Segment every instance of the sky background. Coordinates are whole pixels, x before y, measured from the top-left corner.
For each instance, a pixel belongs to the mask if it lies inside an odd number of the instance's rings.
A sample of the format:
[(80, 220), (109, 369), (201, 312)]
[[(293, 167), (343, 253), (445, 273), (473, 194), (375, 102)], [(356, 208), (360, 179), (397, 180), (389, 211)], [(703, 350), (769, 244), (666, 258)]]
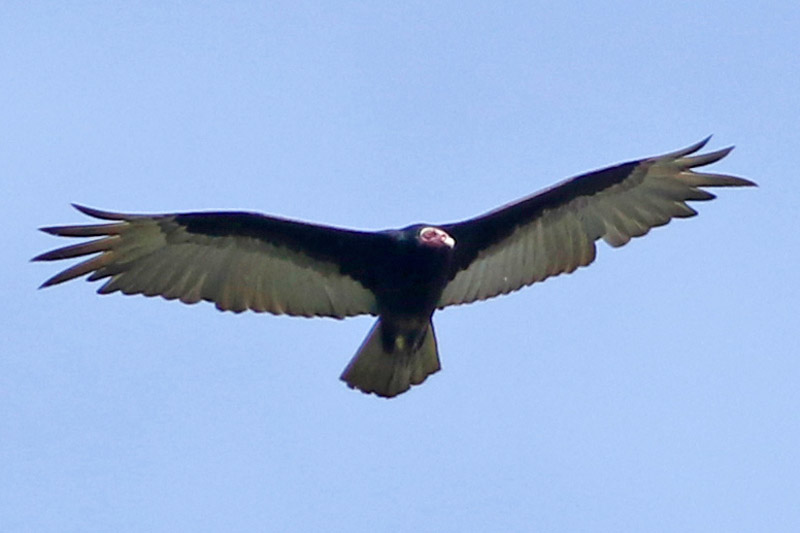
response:
[[(754, 531), (800, 531), (800, 386), (798, 238), (800, 190), (800, 4), (793, 2), (294, 2), (3, 2), (0, 8), (0, 204), (4, 225), (0, 314), (0, 531)], [(677, 221), (615, 251), (601, 243), (596, 264), (503, 298), (439, 312), (435, 318), (443, 370), (408, 393), (389, 401), (350, 390), (337, 378), (373, 323), (367, 317), (343, 321), (220, 313), (208, 304), (191, 306), (140, 297), (99, 296), (82, 280), (38, 292), (35, 288), (63, 265), (27, 262), (32, 256), (68, 242), (36, 231), (39, 226), (88, 222), (69, 202), (126, 212), (170, 212), (209, 209), (246, 209), (351, 228), (376, 229), (465, 219), (584, 171), (681, 148), (713, 133), (710, 150), (736, 144), (731, 156), (711, 168), (756, 180), (759, 189), (724, 190), (693, 219)]]

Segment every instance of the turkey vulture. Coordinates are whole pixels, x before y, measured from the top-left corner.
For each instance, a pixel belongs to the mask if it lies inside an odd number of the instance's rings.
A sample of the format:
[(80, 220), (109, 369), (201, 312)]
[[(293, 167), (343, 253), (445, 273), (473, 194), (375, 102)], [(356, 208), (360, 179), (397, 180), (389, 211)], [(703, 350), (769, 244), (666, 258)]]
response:
[(417, 224), (401, 229), (374, 232), (354, 231), (245, 212), (201, 212), (155, 215), (120, 214), (74, 205), (82, 213), (109, 223), (41, 228), (45, 232), (63, 237), (100, 237), (45, 253), (33, 260), (48, 261), (98, 254), (53, 276), (42, 284), (43, 288), (89, 274), (88, 281), (106, 280), (97, 292), (160, 296), (190, 304), (203, 300), (214, 302), (218, 310), (240, 312), (247, 310), (299, 316), (346, 317), (367, 314), (379, 317), (340, 378), (352, 388), (385, 397), (395, 397), (440, 369), (436, 339), (431, 319), (436, 309), (488, 299), (590, 264), (596, 256), (595, 241), (601, 238), (615, 248), (677, 217), (689, 217), (697, 214), (686, 202), (714, 199), (705, 187), (754, 186), (752, 181), (727, 175), (696, 172), (692, 169), (718, 162), (733, 148), (697, 155), (706, 139), (683, 150), (626, 163), (581, 175), (472, 219), (443, 225)]

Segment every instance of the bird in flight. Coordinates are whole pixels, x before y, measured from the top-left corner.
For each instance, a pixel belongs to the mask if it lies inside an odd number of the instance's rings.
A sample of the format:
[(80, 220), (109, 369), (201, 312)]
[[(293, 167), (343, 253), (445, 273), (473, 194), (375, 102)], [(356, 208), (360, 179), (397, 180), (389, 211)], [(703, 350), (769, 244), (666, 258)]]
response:
[(593, 263), (598, 238), (616, 248), (673, 219), (697, 215), (687, 202), (714, 199), (707, 187), (755, 186), (754, 182), (733, 176), (693, 171), (724, 158), (733, 148), (698, 155), (709, 139), (669, 154), (632, 161), (575, 177), (466, 221), (438, 225), (418, 223), (405, 228), (373, 232), (349, 230), (245, 212), (200, 212), (148, 215), (115, 213), (74, 205), (83, 214), (110, 222), (84, 225), (45, 227), (41, 231), (58, 236), (98, 238), (40, 254), (34, 261), (52, 261), (97, 254), (49, 278), (41, 287), (51, 286), (88, 274), (88, 281), (105, 280), (98, 293), (144, 294), (192, 304), (202, 300), (213, 302), (219, 310), (237, 313), (248, 310), (295, 316), (341, 318), (369, 314), (378, 319), (340, 377), (349, 387), (388, 398), (404, 392), (441, 368), (431, 315), (438, 309), (495, 297)]

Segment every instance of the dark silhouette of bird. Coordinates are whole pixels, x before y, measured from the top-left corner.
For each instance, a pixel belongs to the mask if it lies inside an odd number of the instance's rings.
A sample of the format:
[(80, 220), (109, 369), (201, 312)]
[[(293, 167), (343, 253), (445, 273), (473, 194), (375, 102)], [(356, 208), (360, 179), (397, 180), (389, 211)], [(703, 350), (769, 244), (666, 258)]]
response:
[(373, 232), (348, 230), (244, 212), (202, 212), (150, 215), (120, 214), (74, 205), (82, 213), (109, 223), (41, 228), (50, 235), (98, 238), (38, 255), (35, 261), (51, 261), (98, 254), (47, 279), (42, 288), (89, 274), (88, 281), (106, 280), (97, 292), (159, 296), (191, 304), (204, 300), (215, 303), (218, 310), (240, 312), (247, 310), (297, 316), (345, 317), (368, 314), (379, 317), (340, 378), (352, 388), (392, 398), (441, 369), (431, 315), (438, 309), (491, 298), (593, 263), (598, 238), (617, 248), (676, 217), (691, 217), (697, 213), (686, 202), (711, 200), (715, 196), (703, 188), (753, 186), (753, 181), (726, 175), (693, 171), (725, 157), (732, 148), (697, 155), (707, 139), (682, 150), (586, 173), (479, 216), (458, 223), (412, 225), (402, 229)]

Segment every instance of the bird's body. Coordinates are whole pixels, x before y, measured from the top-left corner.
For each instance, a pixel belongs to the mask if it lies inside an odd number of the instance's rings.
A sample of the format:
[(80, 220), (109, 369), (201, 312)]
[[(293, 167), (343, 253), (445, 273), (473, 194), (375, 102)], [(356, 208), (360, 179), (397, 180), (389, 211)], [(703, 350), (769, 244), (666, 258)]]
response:
[(125, 215), (76, 206), (83, 213), (112, 223), (44, 228), (49, 234), (101, 238), (42, 254), (34, 260), (55, 260), (100, 253), (45, 281), (44, 287), (89, 274), (89, 281), (107, 279), (98, 292), (155, 295), (188, 303), (213, 301), (219, 309), (240, 312), (246, 310), (305, 316), (343, 317), (368, 314), (380, 317), (341, 376), (351, 387), (391, 398), (440, 369), (437, 346), (431, 318), (436, 309), (481, 300), (509, 292), (593, 262), (596, 239), (618, 247), (675, 217), (687, 217), (696, 214), (685, 202), (715, 198), (702, 187), (755, 185), (750, 181), (726, 175), (699, 173), (690, 169), (719, 161), (730, 149), (692, 157), (708, 140), (667, 155), (626, 163), (573, 178), (541, 192), (467, 221), (443, 225), (417, 224), (398, 230), (367, 232), (340, 229), (251, 213), (230, 212), (157, 215)]

